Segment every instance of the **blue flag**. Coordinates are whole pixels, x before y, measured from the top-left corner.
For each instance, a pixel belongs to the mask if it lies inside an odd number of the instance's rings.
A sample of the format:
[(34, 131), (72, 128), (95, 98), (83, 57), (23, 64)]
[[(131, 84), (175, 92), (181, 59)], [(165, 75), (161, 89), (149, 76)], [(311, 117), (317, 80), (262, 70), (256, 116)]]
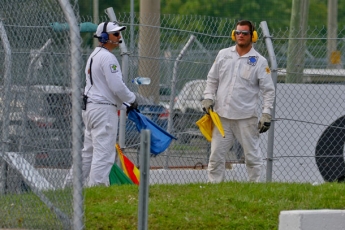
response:
[(177, 139), (177, 138), (173, 136), (159, 126), (141, 113), (134, 110), (130, 110), (128, 113), (128, 119), (134, 122), (139, 133), (143, 129), (149, 129), (151, 132), (151, 144), (150, 149), (151, 153), (156, 155), (161, 153), (165, 151), (169, 146), (172, 140), (173, 139)]

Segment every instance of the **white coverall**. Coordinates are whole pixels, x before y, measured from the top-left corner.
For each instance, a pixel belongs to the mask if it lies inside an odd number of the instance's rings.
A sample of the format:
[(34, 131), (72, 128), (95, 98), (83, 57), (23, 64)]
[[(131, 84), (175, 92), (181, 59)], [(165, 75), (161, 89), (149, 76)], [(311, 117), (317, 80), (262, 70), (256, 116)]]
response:
[(239, 141), (243, 148), (244, 152), (247, 171), (249, 177), (249, 181), (259, 182), (263, 165), (262, 158), (259, 147), (259, 139), (258, 120), (259, 114), (258, 110), (259, 102), (259, 92), (262, 91), (263, 99), (263, 106), (262, 113), (266, 113), (271, 114), (275, 95), (275, 90), (267, 60), (262, 56), (252, 47), (248, 53), (242, 56), (237, 53), (235, 45), (228, 48), (220, 50), (207, 76), (207, 84), (204, 93), (204, 98), (214, 100), (214, 110), (220, 117), (225, 133), (225, 138), (222, 137), (217, 129), (213, 129), (213, 134), (211, 144), (211, 153), (208, 166), (208, 176), (209, 182), (220, 182), (224, 180), (225, 166), (225, 156), (229, 151), (234, 142), (235, 138)]
[[(85, 125), (84, 142), (84, 146), (82, 150), (82, 155), (83, 167), (82, 165), (84, 186), (109, 185), (109, 174), (115, 160), (115, 147), (117, 135), (118, 121), (118, 109), (124, 109), (123, 102), (132, 103), (135, 101), (135, 94), (129, 90), (122, 80), (122, 74), (119, 63), (115, 56), (105, 48), (100, 47), (96, 47), (87, 62), (85, 70), (86, 78), (86, 84), (84, 94), (88, 96), (86, 110), (82, 112), (83, 121)], [(91, 86), (90, 71), (92, 72), (92, 79), (93, 83)], [(90, 62), (92, 58), (91, 70), (90, 69)]]

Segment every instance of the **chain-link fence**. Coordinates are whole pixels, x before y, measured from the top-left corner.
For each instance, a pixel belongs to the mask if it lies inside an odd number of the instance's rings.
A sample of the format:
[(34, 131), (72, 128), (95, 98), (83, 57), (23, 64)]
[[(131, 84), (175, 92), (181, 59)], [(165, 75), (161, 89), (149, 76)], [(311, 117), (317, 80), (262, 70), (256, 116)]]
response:
[[(340, 137), (325, 144), (321, 137), (331, 124), (344, 115), (344, 109), (342, 104), (345, 72), (342, 68), (344, 53), (343, 30), (339, 31), (338, 39), (333, 39), (337, 48), (333, 53), (338, 57), (334, 60), (327, 58), (327, 36), (324, 28), (308, 28), (306, 37), (289, 38), (290, 29), (270, 31), (275, 57), (270, 57), (260, 25), (256, 25), (259, 35), (255, 48), (267, 58), (271, 66), (273, 61), (278, 65), (271, 71), (277, 74), (277, 88), (275, 129), (270, 131), (272, 136), (261, 134), (261, 150), (266, 163), (273, 163), (273, 171), (267, 171), (268, 180), (287, 182), (312, 182), (333, 181), (339, 179), (344, 173), (343, 149), (338, 149), (336, 155), (332, 148), (340, 145), (342, 128), (335, 128), (332, 134)], [(129, 86), (163, 106), (169, 110), (169, 115), (161, 116), (160, 120), (168, 116), (166, 128), (179, 139), (173, 142), (167, 151), (151, 159), (151, 168), (160, 169), (152, 172), (151, 182), (164, 183), (183, 183), (200, 181), (206, 182), (206, 171), (197, 169), (206, 169), (211, 146), (201, 135), (195, 123), (203, 114), (201, 103), (206, 77), (219, 49), (235, 44), (229, 37), (235, 25), (235, 20), (220, 18), (192, 17), (161, 15), (159, 30), (160, 42), (154, 47), (159, 47), (159, 56), (141, 53), (144, 38), (150, 41), (147, 45), (152, 49), (154, 32), (142, 38), (139, 33), (130, 34), (134, 37), (123, 36), (135, 43), (130, 45)], [(226, 156), (227, 180), (247, 180), (242, 149), (237, 142)], [(131, 147), (139, 143), (139, 139), (128, 134), (125, 152), (138, 164), (137, 149)], [(134, 31), (149, 30), (149, 26), (140, 23), (140, 18), (131, 26), (129, 15), (121, 15), (120, 21)], [(151, 87), (131, 85), (130, 80), (138, 76), (149, 77), (154, 83)], [(288, 50), (289, 41), (297, 41), (290, 49), (295, 50), (300, 47), (300, 40), (306, 44), (304, 51), (294, 52)], [(266, 156), (271, 147), (273, 152), (273, 156)], [(140, 59), (148, 59), (142, 67)], [(296, 75), (295, 82), (291, 81), (291, 75)], [(151, 26), (152, 31), (159, 28)], [(288, 64), (288, 58), (293, 61)], [(176, 169), (167, 171), (163, 169)], [(167, 92), (173, 94), (167, 96)], [(321, 148), (321, 152), (316, 151)]]
[[(76, 210), (82, 210), (82, 202), (76, 205), (76, 194), (79, 194), (79, 201), (82, 197), (81, 187), (73, 192), (72, 187), (63, 187), (67, 171), (72, 165), (73, 151), (77, 149), (78, 138), (72, 137), (73, 129), (80, 135), (79, 146), (81, 146), (81, 124), (78, 131), (76, 118), (81, 117), (75, 98), (81, 93), (71, 89), (80, 88), (80, 80), (81, 60), (79, 67), (77, 63), (80, 50), (81, 40), (78, 25), (78, 7), (76, 0), (72, 8), (68, 1), (39, 1), (35, 0), (23, 1), (9, 1), (5, 0), (0, 2), (0, 24), (1, 42), (0, 49), (1, 101), (1, 132), (2, 136), (0, 160), (0, 201), (1, 207), (0, 228), (53, 229), (72, 229), (72, 222), (76, 226), (81, 226), (83, 215), (76, 216)], [(76, 29), (71, 26), (74, 19), (77, 28), (76, 33), (70, 32)], [(61, 23), (61, 30), (54, 28), (55, 23)], [(78, 188), (78, 184), (74, 184), (74, 190)], [(23, 194), (19, 196), (14, 194)]]
[[(0, 66), (2, 143), (0, 172), (1, 204), (0, 227), (21, 227), (33, 229), (69, 229), (73, 218), (82, 219), (84, 215), (76, 210), (82, 205), (82, 199), (72, 202), (81, 190), (77, 182), (82, 180), (77, 177), (73, 184), (75, 190), (65, 186), (65, 179), (71, 168), (77, 176), (80, 165), (71, 164), (79, 161), (74, 151), (81, 145), (82, 131), (78, 124), (81, 111), (75, 99), (80, 90), (74, 88), (86, 79), (78, 72), (85, 67), (86, 59), (92, 51), (89, 45), (96, 26), (87, 19), (81, 19), (76, 16), (83, 41), (80, 55), (74, 48), (78, 41), (70, 31), (72, 23), (65, 14), (78, 15), (77, 3), (71, 12), (60, 5), (64, 2), (30, 0), (26, 1), (4, 0), (0, 4), (1, 60), (4, 64)], [(138, 94), (141, 112), (178, 138), (165, 152), (151, 158), (150, 183), (186, 183), (207, 181), (207, 165), (210, 152), (210, 143), (203, 138), (195, 123), (202, 115), (201, 102), (207, 74), (219, 50), (235, 44), (229, 36), (237, 23), (234, 19), (196, 16), (161, 15), (155, 16), (117, 14), (117, 20), (128, 28), (121, 34), (128, 50), (125, 54), (120, 48), (115, 51), (124, 73), (124, 80), (130, 89)], [(345, 73), (342, 67), (345, 51), (343, 38), (345, 30), (341, 29), (335, 41), (337, 49), (332, 52), (333, 62), (329, 63), (325, 28), (308, 28), (306, 37), (290, 38), (288, 28), (270, 32), (272, 38), (263, 36), (262, 26), (256, 24), (259, 38), (254, 47), (268, 59), (271, 66), (278, 66), (270, 69), (277, 77), (276, 102), (274, 124), (268, 133), (262, 134), (260, 147), (268, 170), (262, 179), (283, 182), (316, 182), (344, 180), (345, 169), (344, 156), (344, 86)], [(247, 181), (243, 152), (240, 144), (236, 142), (226, 157), (226, 180)], [(139, 150), (140, 136), (131, 122), (126, 120), (124, 136), (123, 151), (135, 164), (139, 165)], [(305, 50), (299, 50), (303, 58), (289, 46), (291, 40), (305, 41)], [(133, 84), (132, 80), (139, 76), (151, 78), (151, 84), (147, 86)], [(275, 56), (269, 54), (265, 39), (272, 39)], [(74, 54), (79, 54), (82, 67), (78, 68), (77, 58), (72, 58)], [(22, 213), (14, 212), (13, 206), (20, 206)], [(99, 21), (109, 20), (108, 16), (102, 16)], [(73, 72), (73, 66), (78, 73)]]

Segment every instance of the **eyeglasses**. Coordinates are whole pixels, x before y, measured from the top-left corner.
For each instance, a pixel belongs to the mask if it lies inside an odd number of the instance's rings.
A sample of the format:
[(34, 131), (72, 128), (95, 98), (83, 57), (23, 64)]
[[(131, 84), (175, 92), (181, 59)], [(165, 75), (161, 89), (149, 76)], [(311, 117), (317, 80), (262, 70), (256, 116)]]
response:
[(241, 30), (243, 31), (239, 30), (235, 30), (235, 34), (238, 35), (240, 35), (242, 33), (244, 35), (249, 35), (250, 33), (250, 32), (246, 30)]
[(120, 34), (120, 32), (115, 32), (112, 34), (116, 37), (118, 37)]

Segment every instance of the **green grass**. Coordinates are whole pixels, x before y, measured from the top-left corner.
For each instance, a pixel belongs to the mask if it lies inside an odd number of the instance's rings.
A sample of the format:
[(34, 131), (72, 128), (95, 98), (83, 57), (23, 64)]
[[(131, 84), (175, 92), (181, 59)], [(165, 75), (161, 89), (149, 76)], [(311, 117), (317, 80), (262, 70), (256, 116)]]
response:
[[(227, 183), (213, 184), (159, 185), (152, 185), (149, 189), (149, 209), (148, 230), (166, 230), (175, 229), (184, 230), (253, 229), (257, 230), (278, 229), (280, 211), (284, 210), (313, 209), (345, 209), (345, 183), (327, 183), (315, 186), (305, 183), (258, 183), (228, 182)], [(100, 187), (88, 188), (84, 190), (85, 198), (85, 229), (97, 230), (114, 229), (137, 229), (138, 201), (139, 187), (135, 185), (121, 185), (123, 186)], [(22, 194), (12, 194), (0, 196), (0, 228), (47, 229), (63, 229), (61, 223), (47, 206), (43, 204), (37, 196), (29, 192)], [(45, 192), (45, 196), (63, 212), (72, 217), (72, 191), (68, 190)]]
[[(179, 229), (213, 229), (278, 229), (280, 211), (285, 210), (308, 209), (345, 209), (344, 183), (327, 183), (316, 186), (310, 184), (292, 183), (250, 183), (228, 182), (229, 183), (211, 184), (165, 185), (152, 185), (149, 189), (149, 211), (148, 228), (160, 230)], [(86, 229), (137, 229), (138, 203), (138, 187), (134, 185), (121, 185), (123, 186), (100, 187), (89, 188), (85, 190), (85, 209)]]
[[(56, 216), (54, 212), (49, 209), (35, 194), (31, 192), (20, 194), (14, 194), (0, 195), (0, 229), (4, 228), (37, 229), (63, 229), (62, 223)], [(72, 216), (72, 192), (69, 188), (64, 190), (42, 192), (47, 199), (57, 208), (62, 212), (68, 216)]]

